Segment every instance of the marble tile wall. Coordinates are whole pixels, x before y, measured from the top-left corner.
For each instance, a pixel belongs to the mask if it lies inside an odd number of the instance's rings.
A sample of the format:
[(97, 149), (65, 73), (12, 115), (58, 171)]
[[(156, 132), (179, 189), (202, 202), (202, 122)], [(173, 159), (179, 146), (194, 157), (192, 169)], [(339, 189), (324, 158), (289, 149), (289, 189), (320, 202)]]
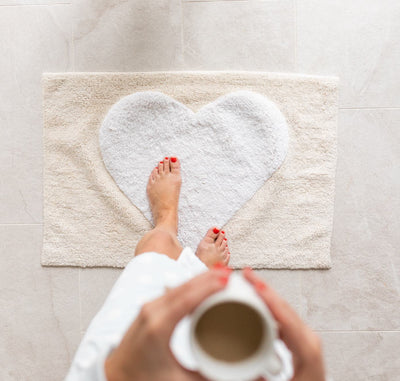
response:
[(224, 0), (220, 1), (142, 0), (0, 0), (0, 241), (0, 380), (58, 380), (64, 377), (81, 337), (121, 271), (114, 269), (41, 268), (40, 263), (42, 236), (42, 164), (41, 73), (48, 71), (248, 70), (299, 72), (317, 74), (340, 75), (341, 81), (338, 138), (338, 159), (332, 252), (333, 266), (330, 271), (261, 271), (260, 275), (288, 300), (308, 324), (322, 336), (328, 369), (334, 380), (395, 380), (400, 372), (400, 365), (396, 350), (400, 342), (400, 196), (400, 84), (398, 71), (400, 66), (400, 2), (393, 0), (318, 1), (314, 0)]

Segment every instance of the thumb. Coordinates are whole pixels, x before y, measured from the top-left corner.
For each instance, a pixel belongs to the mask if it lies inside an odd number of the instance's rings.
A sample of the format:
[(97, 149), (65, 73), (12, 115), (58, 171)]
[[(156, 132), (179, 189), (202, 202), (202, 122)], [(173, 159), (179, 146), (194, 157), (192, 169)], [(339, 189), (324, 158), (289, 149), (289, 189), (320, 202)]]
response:
[(190, 313), (204, 300), (211, 295), (223, 289), (226, 285), (230, 274), (233, 271), (227, 267), (223, 268), (213, 269), (199, 275), (182, 285), (169, 291), (160, 301), (163, 304), (159, 311), (163, 311), (164, 331), (163, 331), (169, 339), (177, 323), (186, 315)]

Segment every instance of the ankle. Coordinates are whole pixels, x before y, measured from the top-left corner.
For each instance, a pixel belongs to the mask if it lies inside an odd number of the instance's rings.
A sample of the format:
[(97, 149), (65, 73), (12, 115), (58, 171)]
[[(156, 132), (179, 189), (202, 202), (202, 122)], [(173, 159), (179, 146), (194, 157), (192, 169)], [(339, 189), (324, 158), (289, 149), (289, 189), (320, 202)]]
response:
[(161, 231), (167, 232), (170, 234), (175, 238), (177, 237), (178, 230), (177, 225), (178, 224), (171, 221), (167, 221), (163, 220), (165, 221), (157, 222), (153, 230), (158, 231), (156, 230)]
[(178, 223), (178, 217), (176, 212), (174, 211), (165, 211), (159, 214), (158, 214), (155, 220), (155, 228), (161, 228), (164, 230), (166, 229), (171, 230), (176, 233), (177, 233)]

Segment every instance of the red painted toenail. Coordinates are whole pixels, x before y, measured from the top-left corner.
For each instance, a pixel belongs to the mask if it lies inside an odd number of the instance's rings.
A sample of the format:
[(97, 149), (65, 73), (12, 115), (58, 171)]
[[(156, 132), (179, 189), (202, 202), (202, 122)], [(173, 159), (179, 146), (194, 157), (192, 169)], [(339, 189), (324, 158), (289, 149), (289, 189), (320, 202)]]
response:
[(171, 161), (175, 163), (177, 160), (177, 158), (175, 157), (171, 157)]
[(227, 241), (227, 238), (224, 238), (225, 241)]
[(225, 234), (225, 232), (223, 231), (220, 232), (223, 234)]
[(221, 269), (225, 268), (225, 265), (222, 264), (222, 262), (218, 262), (214, 264), (213, 267), (213, 268), (217, 269)]
[(160, 161), (161, 164), (163, 164), (163, 161)]
[(215, 228), (214, 227), (213, 231), (216, 235), (217, 234), (219, 233), (219, 229)]
[(165, 157), (165, 160), (168, 160), (168, 157)]

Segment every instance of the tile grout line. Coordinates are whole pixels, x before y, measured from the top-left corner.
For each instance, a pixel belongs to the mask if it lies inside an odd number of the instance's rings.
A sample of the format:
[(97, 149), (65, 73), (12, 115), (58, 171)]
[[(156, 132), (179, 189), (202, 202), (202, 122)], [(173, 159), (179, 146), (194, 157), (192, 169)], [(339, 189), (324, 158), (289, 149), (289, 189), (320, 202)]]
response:
[(41, 226), (44, 224), (42, 223), (0, 223), (0, 226)]
[(300, 316), (303, 321), (305, 318), (305, 311), (304, 302), (305, 298), (303, 296), (303, 272), (300, 272), (299, 274), (300, 278), (299, 282), (300, 286)]
[(297, 0), (292, 0), (294, 1), (293, 5), (294, 3), (294, 72), (297, 72), (298, 68), (297, 61)]
[(184, 0), (182, 0), (180, 1), (181, 19), (181, 59), (182, 59), (181, 63), (184, 69), (185, 65), (185, 50), (184, 31), (184, 12), (183, 8), (184, 4)]
[(396, 270), (395, 263), (394, 265), (393, 260), (391, 254), (388, 259), (389, 259), (390, 265), (392, 269), (394, 280), (398, 293), (399, 295), (400, 293), (400, 286)]
[(81, 297), (81, 268), (79, 268), (78, 271), (78, 295), (79, 313), (79, 331), (81, 334), (82, 328), (82, 314)]
[(313, 329), (314, 332), (323, 333), (382, 333), (399, 333), (400, 335), (400, 330), (317, 330)]
[[(74, 25), (71, 21), (70, 39), (71, 37), (71, 52), (72, 68), (72, 72), (75, 72), (75, 49), (74, 34), (74, 30), (73, 25)], [(71, 16), (73, 15), (73, 5), (71, 2), (70, 6)]]
[(211, 3), (220, 2), (231, 3), (244, 2), (248, 2), (253, 0), (182, 0), (183, 2), (188, 3)]
[(43, 7), (55, 5), (70, 5), (73, 3), (71, 2), (60, 2), (52, 3), (48, 2), (50, 3), (46, 3), (36, 4), (38, 3), (26, 4), (23, 3), (19, 4), (0, 4), (0, 7), (11, 7), (15, 8), (20, 7)]
[(400, 110), (400, 106), (398, 107), (386, 107), (382, 106), (384, 107), (339, 107), (339, 110)]

